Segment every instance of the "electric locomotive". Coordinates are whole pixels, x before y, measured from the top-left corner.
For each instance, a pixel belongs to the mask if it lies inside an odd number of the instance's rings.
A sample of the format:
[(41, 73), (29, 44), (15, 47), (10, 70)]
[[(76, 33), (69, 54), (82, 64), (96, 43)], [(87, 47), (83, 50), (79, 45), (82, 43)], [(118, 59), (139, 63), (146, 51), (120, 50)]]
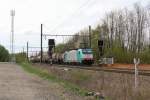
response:
[(88, 48), (84, 49), (78, 49), (67, 51), (63, 54), (63, 62), (67, 64), (89, 64), (90, 65), (94, 63), (93, 56), (93, 54), (92, 49)]

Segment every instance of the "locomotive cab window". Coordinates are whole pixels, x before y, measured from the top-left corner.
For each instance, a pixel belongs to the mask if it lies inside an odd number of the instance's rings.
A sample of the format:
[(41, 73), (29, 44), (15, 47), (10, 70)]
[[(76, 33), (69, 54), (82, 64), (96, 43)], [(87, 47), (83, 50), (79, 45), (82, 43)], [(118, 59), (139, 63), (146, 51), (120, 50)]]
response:
[(85, 50), (87, 49), (83, 50), (82, 49), (83, 54), (92, 54), (92, 50), (87, 50), (89, 49)]

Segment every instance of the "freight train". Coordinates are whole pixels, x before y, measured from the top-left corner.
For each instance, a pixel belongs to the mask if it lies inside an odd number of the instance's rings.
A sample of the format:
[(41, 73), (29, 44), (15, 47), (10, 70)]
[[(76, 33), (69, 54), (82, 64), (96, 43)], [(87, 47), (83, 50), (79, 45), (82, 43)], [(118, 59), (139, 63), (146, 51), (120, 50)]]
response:
[[(53, 53), (52, 56), (52, 62), (56, 64), (86, 64), (90, 65), (94, 63), (93, 54), (92, 49), (90, 48), (83, 49), (79, 48), (81, 49), (75, 49), (67, 51), (66, 51), (63, 53)], [(43, 58), (43, 62), (47, 62), (46, 63), (50, 62), (51, 58), (50, 60), (50, 57), (48, 57), (48, 53), (44, 52), (43, 55), (44, 53)], [(40, 54), (37, 55), (39, 56), (36, 56), (32, 57), (32, 62), (36, 62), (40, 61)]]

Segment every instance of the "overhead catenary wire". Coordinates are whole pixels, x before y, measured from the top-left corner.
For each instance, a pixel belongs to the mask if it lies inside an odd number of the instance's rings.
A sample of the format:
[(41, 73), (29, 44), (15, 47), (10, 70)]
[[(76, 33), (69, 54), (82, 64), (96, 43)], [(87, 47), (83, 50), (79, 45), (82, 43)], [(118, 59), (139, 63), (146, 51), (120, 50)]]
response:
[[(61, 26), (67, 21), (71, 19), (77, 12), (81, 12), (81, 9), (85, 7), (87, 5), (88, 8), (90, 5), (96, 3), (94, 2), (98, 0), (86, 0), (86, 2), (85, 2), (78, 7), (80, 8), (78, 8), (69, 16), (63, 21), (57, 25), (57, 26), (50, 30), (52, 31), (48, 32), (48, 33), (52, 33), (53, 32)], [(46, 29), (48, 29), (47, 26)], [(93, 2), (90, 2), (91, 1)]]

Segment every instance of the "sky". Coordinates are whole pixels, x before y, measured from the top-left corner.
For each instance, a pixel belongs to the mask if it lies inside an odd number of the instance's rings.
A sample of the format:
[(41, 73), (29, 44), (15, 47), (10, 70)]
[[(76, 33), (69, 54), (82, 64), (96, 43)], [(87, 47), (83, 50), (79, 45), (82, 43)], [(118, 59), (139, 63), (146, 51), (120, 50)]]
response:
[[(15, 10), (14, 30), (15, 42), (15, 52), (19, 52), (22, 51), (23, 47), (26, 48), (26, 44), (27, 40), (29, 42), (29, 46), (36, 47), (40, 47), (40, 24), (43, 24), (43, 34), (73, 34), (80, 31), (81, 30), (87, 28), (90, 24), (93, 27), (100, 23), (101, 19), (105, 16), (105, 14), (113, 10), (117, 10), (122, 9), (126, 7), (128, 8), (132, 7), (134, 3), (139, 2), (143, 5), (147, 5), (149, 2), (149, 0), (0, 0), (0, 44), (4, 45), (9, 51), (10, 49), (11, 27), (11, 21), (10, 10)], [(60, 37), (59, 37), (43, 37), (44, 43), (43, 42), (44, 47), (47, 47), (47, 39), (52, 38), (56, 39), (56, 44), (63, 42), (64, 42), (68, 39)]]

